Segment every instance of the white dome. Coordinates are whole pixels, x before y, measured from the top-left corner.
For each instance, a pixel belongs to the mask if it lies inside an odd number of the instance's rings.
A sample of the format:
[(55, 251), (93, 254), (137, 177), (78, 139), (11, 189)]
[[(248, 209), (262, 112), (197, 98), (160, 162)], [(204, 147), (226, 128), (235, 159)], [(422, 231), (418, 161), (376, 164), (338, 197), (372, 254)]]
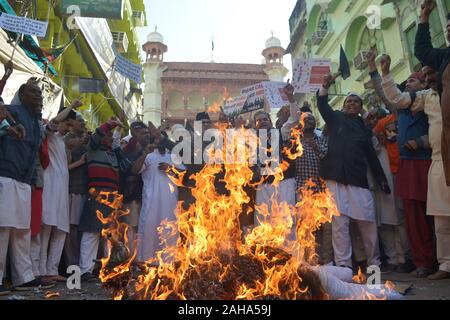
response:
[(266, 50), (267, 48), (278, 47), (282, 47), (281, 45), (281, 41), (279, 39), (272, 36), (272, 37), (267, 40), (265, 44), (266, 46)]
[(156, 32), (151, 32), (147, 37), (147, 41), (150, 42), (157, 42), (164, 43), (164, 39), (162, 35), (159, 33), (155, 31)]

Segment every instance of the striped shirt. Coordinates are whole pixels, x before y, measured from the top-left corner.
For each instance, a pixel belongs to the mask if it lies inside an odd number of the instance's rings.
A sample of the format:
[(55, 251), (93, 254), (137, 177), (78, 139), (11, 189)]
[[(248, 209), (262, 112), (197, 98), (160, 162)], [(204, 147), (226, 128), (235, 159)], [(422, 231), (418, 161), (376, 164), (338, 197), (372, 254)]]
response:
[(88, 173), (88, 188), (107, 188), (119, 191), (120, 189), (120, 172), (126, 172), (133, 164), (125, 156), (120, 148), (112, 150), (107, 149), (101, 142), (105, 135), (105, 133), (111, 129), (107, 123), (98, 128), (96, 131), (91, 137), (88, 149), (87, 157)]

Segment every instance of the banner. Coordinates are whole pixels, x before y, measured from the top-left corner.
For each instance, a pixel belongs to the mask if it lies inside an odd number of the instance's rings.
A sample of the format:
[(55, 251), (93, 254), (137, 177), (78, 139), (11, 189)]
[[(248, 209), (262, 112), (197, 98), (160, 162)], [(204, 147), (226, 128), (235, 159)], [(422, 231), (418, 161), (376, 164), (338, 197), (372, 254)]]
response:
[(285, 105), (289, 105), (289, 101), (287, 97), (284, 93), (284, 88), (287, 83), (265, 81), (252, 86), (241, 89), (241, 95), (226, 102), (223, 108), (225, 114), (230, 118), (236, 117), (238, 115), (244, 113), (252, 112), (256, 110), (264, 109), (267, 102), (271, 109), (279, 109)]
[(258, 84), (251, 86), (245, 88), (241, 90), (241, 95), (246, 95), (246, 100), (244, 104), (242, 109), (242, 113), (252, 112), (256, 110), (264, 109), (265, 105), (265, 90), (264, 83), (258, 83)]
[[(116, 101), (121, 107), (129, 119), (136, 117), (136, 111), (138, 107), (138, 102), (134, 96), (129, 102), (125, 98), (130, 89), (130, 81), (118, 72), (113, 72), (112, 65), (113, 65), (117, 55), (113, 49), (113, 39), (106, 19), (86, 18), (82, 17), (76, 19), (77, 24), (105, 75), (105, 79), (108, 79), (107, 85)], [(125, 83), (125, 91), (124, 88), (124, 81)]]
[(311, 93), (315, 92), (321, 88), (323, 81), (324, 76), (328, 75), (331, 71), (331, 59), (298, 59), (294, 61), (293, 76), (293, 80), (292, 84), (294, 87), (294, 93)]
[(62, 12), (65, 14), (72, 14), (74, 8), (70, 6), (77, 6), (79, 9), (79, 13), (81, 17), (103, 18), (110, 19), (117, 19), (121, 20), (123, 17), (123, 12), (124, 4), (123, 0), (62, 0)]
[(115, 70), (122, 75), (130, 80), (132, 80), (138, 84), (140, 84), (142, 79), (142, 66), (133, 63), (119, 54), (117, 54), (116, 57), (115, 66)]
[(223, 107), (223, 110), (225, 114), (228, 118), (234, 118), (238, 116), (242, 113), (243, 107), (247, 99), (247, 95), (241, 95), (239, 96), (227, 101)]
[(48, 25), (48, 21), (41, 21), (4, 13), (1, 13), (0, 18), (0, 27), (4, 29), (9, 31), (32, 36), (45, 37)]

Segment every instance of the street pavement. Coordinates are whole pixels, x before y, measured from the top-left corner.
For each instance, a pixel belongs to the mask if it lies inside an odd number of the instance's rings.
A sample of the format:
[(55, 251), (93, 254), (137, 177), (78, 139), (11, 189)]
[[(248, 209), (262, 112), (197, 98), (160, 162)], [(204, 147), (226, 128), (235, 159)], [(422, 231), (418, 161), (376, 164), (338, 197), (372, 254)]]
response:
[[(109, 300), (110, 296), (106, 290), (102, 288), (101, 283), (82, 283), (82, 290), (69, 290), (64, 283), (59, 283), (53, 288), (45, 290), (36, 290), (28, 292), (23, 292), (13, 291), (10, 295), (1, 297), (0, 300)], [(411, 289), (405, 294), (405, 300), (450, 300), (450, 280), (431, 281), (427, 279), (418, 279), (408, 274), (391, 273), (382, 276), (383, 282), (389, 280), (403, 287), (407, 287), (411, 284)]]

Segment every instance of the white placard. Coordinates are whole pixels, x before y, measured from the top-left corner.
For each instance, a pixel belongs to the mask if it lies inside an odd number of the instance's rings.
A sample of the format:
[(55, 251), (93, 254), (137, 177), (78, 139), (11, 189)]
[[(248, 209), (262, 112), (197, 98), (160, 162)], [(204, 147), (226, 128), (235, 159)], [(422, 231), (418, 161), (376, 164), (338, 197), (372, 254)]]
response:
[(243, 107), (247, 99), (247, 95), (241, 95), (239, 96), (234, 98), (227, 101), (223, 107), (223, 110), (225, 114), (228, 118), (232, 118), (236, 117), (242, 113)]
[(32, 36), (45, 37), (48, 25), (48, 21), (41, 21), (27, 18), (8, 14), (3, 12), (0, 16), (0, 27), (6, 30)]
[(294, 61), (293, 76), (293, 80), (292, 84), (294, 87), (294, 93), (310, 93), (315, 92), (321, 88), (323, 81), (323, 77), (331, 72), (331, 59), (297, 59)]
[(272, 109), (278, 109), (282, 108), (282, 107), (290, 104), (288, 99), (285, 93), (284, 92), (284, 88), (285, 88), (287, 84), (283, 82), (264, 82), (266, 99)]
[(251, 112), (257, 110), (264, 109), (266, 103), (268, 103), (271, 109), (279, 109), (284, 106), (289, 105), (289, 101), (287, 97), (284, 93), (284, 88), (287, 83), (266, 81), (241, 89), (241, 95), (226, 102), (223, 108), (224, 113), (231, 118), (243, 113)]
[(241, 89), (241, 95), (246, 95), (246, 100), (244, 104), (242, 109), (242, 113), (247, 113), (252, 112), (256, 110), (264, 109), (265, 103), (265, 87), (263, 82)]
[(133, 63), (127, 59), (118, 54), (117, 56), (116, 54), (115, 70), (122, 75), (127, 78), (139, 84), (141, 83), (142, 77), (142, 66)]

